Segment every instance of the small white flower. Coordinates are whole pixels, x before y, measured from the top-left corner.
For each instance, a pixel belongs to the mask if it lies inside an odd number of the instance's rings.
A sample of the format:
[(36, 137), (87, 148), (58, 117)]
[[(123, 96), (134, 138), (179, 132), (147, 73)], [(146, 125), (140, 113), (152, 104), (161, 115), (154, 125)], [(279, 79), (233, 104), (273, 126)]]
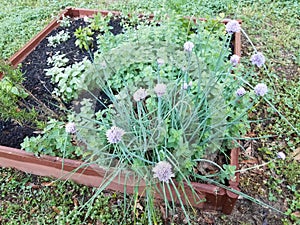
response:
[(154, 174), (153, 176), (154, 178), (158, 178), (160, 181), (168, 183), (171, 178), (176, 176), (172, 172), (172, 167), (170, 163), (165, 161), (159, 161), (152, 170)]
[(157, 62), (159, 66), (162, 66), (164, 64), (164, 60), (162, 58), (158, 58), (160, 59), (157, 59)]
[(125, 133), (124, 130), (116, 126), (112, 126), (108, 131), (107, 129), (106, 136), (109, 143), (114, 144), (120, 142), (122, 139), (122, 137), (124, 134)]
[(188, 52), (192, 52), (193, 47), (194, 49), (194, 44), (190, 41), (186, 41), (188, 42), (185, 42), (184, 46), (184, 50)]
[(65, 126), (65, 130), (67, 133), (72, 134), (76, 133), (77, 129), (76, 131), (76, 127), (75, 123), (71, 122), (67, 123)]
[(147, 97), (148, 94), (146, 90), (142, 88), (139, 88), (133, 95), (134, 100), (137, 102), (143, 100)]
[(104, 62), (100, 62), (102, 63), (100, 64), (103, 69), (107, 68), (107, 66), (106, 62), (102, 61)]
[(89, 22), (90, 20), (88, 16), (84, 16), (83, 20), (85, 21), (83, 22)]
[(192, 87), (192, 81), (188, 82), (190, 83), (185, 82), (183, 83), (182, 88), (183, 90), (187, 90), (188, 88)]
[(167, 86), (165, 84), (161, 83), (157, 84), (156, 85), (154, 88), (154, 91), (157, 95), (159, 97), (163, 96), (166, 92), (166, 90)]

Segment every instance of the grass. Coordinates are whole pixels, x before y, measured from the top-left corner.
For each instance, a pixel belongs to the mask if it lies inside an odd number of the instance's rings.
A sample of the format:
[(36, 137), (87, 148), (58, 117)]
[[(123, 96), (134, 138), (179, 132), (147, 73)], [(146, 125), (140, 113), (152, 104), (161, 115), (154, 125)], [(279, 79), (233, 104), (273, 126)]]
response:
[[(43, 178), (23, 173), (10, 169), (0, 169), (0, 181), (2, 184), (0, 187), (1, 199), (6, 199), (0, 205), (0, 224), (81, 224), (85, 223), (96, 224), (116, 224), (117, 222), (121, 224), (130, 224), (132, 219), (133, 206), (128, 204), (128, 211), (123, 212), (124, 202), (122, 196), (112, 193), (101, 193), (95, 200), (91, 208), (88, 212), (86, 210), (82, 211), (78, 210), (78, 207), (83, 204), (92, 197), (96, 190), (95, 188), (90, 188), (70, 182), (57, 181), (53, 182), (50, 178)], [(140, 213), (136, 218), (137, 222), (141, 224), (145, 224), (144, 222), (147, 218), (145, 213)], [(88, 213), (88, 219), (84, 219)]]
[[(220, 16), (243, 19), (243, 27), (259, 51), (263, 51), (267, 59), (266, 65), (272, 76), (258, 74), (259, 79), (264, 79), (267, 84), (275, 87), (276, 95), (272, 102), (296, 129), (300, 130), (300, 107), (299, 103), (300, 95), (300, 42), (299, 38), (300, 22), (300, 4), (297, 0), (281, 1), (262, 0), (222, 1), (195, 0), (191, 1), (176, 0), (162, 1), (144, 1), (135, 0), (104, 2), (106, 1), (83, 1), (75, 0), (51, 1), (33, 0), (8, 2), (0, 0), (0, 7), (7, 9), (6, 13), (0, 11), (0, 58), (6, 60), (49, 22), (62, 8), (72, 5), (76, 7), (118, 9), (144, 11), (161, 11), (169, 9), (182, 12), (187, 15), (198, 15), (202, 17), (213, 17)], [(299, 213), (300, 209), (300, 162), (293, 159), (292, 153), (300, 147), (300, 139), (299, 134), (292, 130), (290, 125), (269, 109), (265, 110), (263, 104), (258, 107), (254, 108), (249, 116), (262, 115), (269, 119), (267, 123), (253, 124), (253, 131), (259, 136), (273, 136), (257, 142), (254, 154), (260, 161), (267, 161), (275, 157), (277, 152), (284, 151), (287, 155), (286, 161), (277, 161), (264, 168), (263, 184), (260, 180), (255, 180), (251, 171), (242, 174), (241, 189), (250, 195), (255, 194), (272, 202), (287, 205), (286, 217), (280, 221), (285, 224), (300, 223)], [(84, 196), (89, 197), (91, 189), (68, 182), (59, 182), (51, 187), (35, 188), (29, 183), (34, 183), (32, 179), (41, 179), (40, 183), (49, 182), (48, 178), (38, 178), (7, 169), (0, 169), (1, 178), (0, 222), (4, 221), (8, 224), (30, 224), (38, 222), (42, 223), (66, 224), (68, 219), (67, 212), (71, 215), (78, 213), (74, 218), (79, 221), (70, 224), (75, 224), (82, 219), (83, 212), (77, 212), (71, 190), (79, 190), (82, 194), (76, 201), (84, 201)], [(105, 224), (114, 224), (108, 221), (116, 221), (124, 216), (122, 211), (115, 210), (111, 212), (104, 208), (110, 206), (107, 202), (116, 201), (113, 196), (107, 196), (101, 195), (93, 210), (103, 206), (102, 213), (98, 214), (108, 218)], [(248, 56), (253, 53), (249, 43), (243, 37), (243, 56)], [(143, 224), (143, 216), (136, 221)], [(224, 222), (231, 216), (223, 216)], [(246, 70), (249, 65), (243, 61)]]

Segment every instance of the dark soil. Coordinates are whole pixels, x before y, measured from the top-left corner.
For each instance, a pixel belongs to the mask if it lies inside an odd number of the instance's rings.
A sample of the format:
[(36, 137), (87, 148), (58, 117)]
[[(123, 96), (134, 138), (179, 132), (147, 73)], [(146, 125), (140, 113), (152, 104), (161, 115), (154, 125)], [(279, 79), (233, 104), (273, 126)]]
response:
[[(47, 38), (41, 41), (41, 42), (34, 51), (30, 53), (22, 63), (21, 71), (23, 72), (25, 80), (23, 83), (24, 87), (37, 99), (43, 103), (46, 107), (40, 108), (41, 104), (37, 103), (35, 99), (31, 97), (26, 98), (26, 104), (30, 107), (34, 107), (38, 110), (40, 115), (44, 117), (45, 112), (45, 108), (52, 110), (56, 115), (58, 117), (63, 117), (64, 115), (59, 108), (63, 107), (70, 108), (70, 105), (64, 103), (63, 101), (55, 99), (51, 94), (55, 87), (51, 82), (51, 78), (45, 75), (45, 69), (48, 69), (52, 66), (47, 64), (47, 59), (52, 56), (58, 51), (62, 54), (66, 54), (66, 56), (69, 60), (68, 65), (80, 62), (86, 57), (89, 59), (93, 59), (93, 53), (98, 50), (96, 38), (101, 32), (94, 32), (93, 36), (94, 40), (91, 48), (87, 51), (83, 49), (79, 49), (75, 44), (76, 38), (73, 33), (80, 27), (86, 27), (87, 23), (82, 19), (77, 19), (72, 21), (72, 26), (64, 28), (59, 27), (52, 31), (47, 37), (56, 35), (58, 33), (62, 30), (69, 33), (71, 37), (66, 42), (56, 45), (56, 47), (48, 46), (48, 42)], [(31, 137), (36, 135), (34, 131), (38, 130), (30, 122), (26, 123), (22, 126), (12, 121), (0, 121), (0, 145), (6, 146), (20, 149), (20, 145), (26, 136)], [(122, 33), (122, 27), (119, 18), (114, 18), (108, 23), (112, 27), (111, 32), (115, 35)]]
[[(59, 27), (55, 29), (42, 40), (39, 44), (23, 61), (20, 69), (25, 78), (22, 84), (32, 95), (26, 98), (24, 103), (30, 108), (33, 107), (39, 112), (40, 117), (44, 117), (48, 108), (58, 117), (64, 117), (64, 113), (63, 109), (70, 109), (72, 104), (67, 104), (60, 99), (54, 98), (52, 93), (56, 85), (51, 82), (51, 77), (47, 76), (45, 71), (53, 66), (47, 63), (47, 60), (58, 52), (61, 54), (65, 54), (65, 57), (69, 60), (66, 66), (72, 65), (77, 62), (81, 62), (84, 58), (93, 59), (94, 54), (98, 49), (97, 41), (96, 40), (98, 35), (102, 34), (98, 31), (93, 31), (93, 42), (89, 50), (81, 49), (75, 45), (76, 38), (74, 32), (81, 27), (85, 27), (89, 24), (82, 19), (77, 18), (72, 20), (72, 23), (70, 27)], [(0, 121), (0, 145), (16, 148), (20, 148), (20, 145), (26, 136), (30, 137), (36, 135), (38, 129), (30, 122), (23, 124), (23, 126), (13, 121)], [(57, 35), (57, 34), (62, 31), (69, 33), (71, 37), (66, 41), (55, 46), (49, 46), (48, 37)], [(112, 34), (117, 35), (121, 33), (123, 29), (121, 25), (121, 18), (114, 18), (109, 21), (110, 31)], [(225, 159), (223, 155), (217, 158), (218, 164), (222, 165)], [(233, 51), (234, 47), (231, 42), (230, 47)], [(98, 98), (105, 98), (104, 93)], [(137, 25), (131, 24), (128, 25), (135, 27)], [(19, 106), (20, 109), (25, 107)], [(41, 107), (42, 103), (45, 107)]]
[[(63, 102), (62, 100), (54, 98), (52, 94), (51, 94), (55, 87), (55, 85), (51, 83), (51, 78), (45, 75), (45, 70), (53, 67), (47, 63), (47, 59), (52, 56), (58, 51), (62, 54), (66, 54), (66, 56), (69, 60), (67, 66), (82, 61), (86, 56), (89, 60), (93, 58), (93, 53), (98, 50), (96, 38), (100, 33), (95, 31), (93, 36), (94, 40), (91, 48), (87, 51), (83, 49), (79, 49), (75, 44), (76, 39), (74, 32), (80, 27), (86, 27), (87, 23), (82, 19), (73, 19), (71, 27), (59, 27), (54, 30), (43, 40), (39, 44), (34, 51), (30, 53), (22, 63), (21, 70), (24, 75), (25, 80), (22, 85), (35, 97), (27, 97), (25, 104), (30, 108), (34, 107), (39, 113), (40, 117), (45, 117), (45, 112), (49, 113), (49, 108), (52, 117), (54, 113), (56, 117), (64, 117), (64, 114), (61, 109), (65, 108), (69, 109), (71, 106)], [(21, 149), (20, 145), (25, 137), (30, 137), (38, 135), (34, 132), (38, 130), (35, 125), (30, 122), (23, 124), (23, 126), (11, 120), (9, 121), (1, 121), (0, 117), (0, 145)], [(54, 36), (63, 30), (69, 33), (71, 37), (65, 42), (55, 46), (57, 47), (48, 46), (48, 42), (47, 37)], [(115, 18), (110, 20), (109, 24), (112, 28), (110, 31), (115, 35), (122, 33), (121, 18)], [(46, 106), (41, 108), (41, 104), (36, 101), (35, 98), (36, 98)], [(234, 46), (231, 42), (230, 48), (233, 50)], [(101, 98), (106, 96), (98, 96)], [(21, 105), (20, 108), (24, 108)]]
[(30, 127), (26, 126), (22, 126), (12, 121), (1, 121), (0, 119), (0, 145), (9, 147), (20, 148), (20, 145), (23, 141), (26, 136), (33, 136), (34, 134), (34, 130), (36, 130)]

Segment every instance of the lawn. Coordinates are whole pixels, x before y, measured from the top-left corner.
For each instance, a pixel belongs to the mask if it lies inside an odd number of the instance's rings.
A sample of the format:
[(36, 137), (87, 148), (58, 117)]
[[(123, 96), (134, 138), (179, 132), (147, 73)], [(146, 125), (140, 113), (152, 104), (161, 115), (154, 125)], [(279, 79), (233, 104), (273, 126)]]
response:
[[(253, 54), (252, 44), (265, 55), (267, 73), (260, 72), (256, 77), (252, 77), (252, 82), (263, 81), (274, 90), (274, 98), (269, 100), (276, 109), (276, 111), (262, 103), (252, 107), (249, 113), (249, 118), (254, 121), (258, 117), (265, 119), (259, 123), (252, 123), (251, 128), (244, 139), (244, 148), (240, 155), (241, 171), (241, 178), (240, 187), (241, 191), (255, 199), (262, 201), (283, 212), (279, 213), (244, 198), (239, 199), (233, 214), (228, 216), (213, 212), (211, 213), (198, 211), (191, 215), (194, 224), (300, 224), (300, 138), (299, 134), (300, 126), (300, 107), (299, 103), (300, 95), (300, 5), (297, 0), (281, 1), (262, 0), (254, 1), (243, 0), (238, 1), (180, 0), (159, 1), (133, 0), (121, 1), (117, 0), (107, 1), (81, 1), (77, 0), (49, 1), (17, 0), (12, 3), (0, 0), (0, 8), (7, 11), (0, 11), (0, 57), (2, 61), (6, 60), (36, 34), (60, 11), (67, 6), (73, 6), (87, 8), (121, 10), (125, 12), (152, 12), (173, 10), (182, 14), (210, 18), (216, 17), (238, 19), (243, 21), (242, 26), (247, 36), (242, 34), (242, 58), (243, 70), (247, 73), (251, 66), (245, 59)], [(97, 190), (68, 182), (56, 181), (23, 173), (10, 169), (0, 168), (0, 224), (142, 224), (147, 224), (147, 213), (143, 211), (143, 203), (142, 199), (127, 198), (129, 207), (127, 211), (123, 210), (123, 197), (115, 193), (107, 192), (100, 194), (89, 208), (80, 209)], [(174, 216), (174, 225), (186, 223), (179, 209)], [(278, 152), (284, 152), (287, 157), (283, 160), (272, 160), (276, 158)], [(161, 216), (157, 219), (159, 224), (163, 224), (163, 216), (158, 206), (157, 210)], [(85, 215), (89, 215), (88, 220), (84, 221)], [(132, 207), (132, 201), (139, 206)]]

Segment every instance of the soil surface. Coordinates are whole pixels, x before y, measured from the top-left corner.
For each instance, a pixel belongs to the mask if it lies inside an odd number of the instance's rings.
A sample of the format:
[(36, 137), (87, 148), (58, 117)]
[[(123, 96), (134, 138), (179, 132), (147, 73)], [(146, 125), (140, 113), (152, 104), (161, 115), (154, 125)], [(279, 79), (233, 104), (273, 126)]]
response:
[[(51, 114), (51, 116), (61, 117), (65, 114), (58, 109), (63, 108), (70, 108), (70, 105), (66, 104), (61, 100), (53, 97), (52, 92), (56, 85), (51, 83), (51, 77), (44, 75), (46, 74), (45, 70), (53, 67), (47, 63), (47, 59), (59, 51), (61, 55), (66, 53), (65, 57), (69, 59), (67, 66), (82, 61), (84, 58), (93, 59), (93, 53), (98, 50), (96, 38), (100, 33), (95, 31), (93, 37), (94, 40), (91, 48), (87, 51), (83, 49), (79, 49), (75, 44), (76, 39), (74, 32), (80, 27), (85, 27), (89, 24), (82, 19), (73, 19), (71, 27), (59, 27), (55, 29), (42, 40), (35, 50), (28, 55), (22, 63), (21, 70), (24, 75), (25, 81), (24, 79), (23, 86), (33, 95), (26, 98), (25, 104), (30, 108), (34, 107), (38, 111), (40, 116), (44, 117), (46, 112)], [(40, 132), (35, 132), (38, 130), (35, 125), (29, 122), (22, 125), (22, 126), (14, 121), (2, 121), (0, 118), (0, 145), (21, 149), (20, 145), (25, 137), (30, 137), (35, 136)], [(57, 35), (61, 30), (69, 33), (71, 37), (66, 41), (55, 46), (49, 46), (48, 37)], [(110, 31), (115, 35), (120, 34), (124, 28), (120, 25), (121, 19), (119, 18), (114, 18), (109, 21), (109, 26), (113, 27)], [(233, 51), (234, 46), (231, 42), (230, 47)], [(41, 102), (45, 106), (41, 107)], [(21, 106), (18, 108), (25, 108)]]
[[(35, 97), (26, 97), (26, 103), (30, 108), (35, 107), (41, 116), (49, 109), (55, 113), (58, 118), (64, 115), (60, 111), (58, 106), (62, 106), (68, 108), (71, 106), (66, 104), (61, 100), (55, 99), (52, 94), (51, 94), (55, 87), (51, 82), (51, 77), (44, 75), (46, 74), (45, 69), (48, 69), (52, 66), (47, 64), (47, 59), (52, 56), (58, 51), (62, 54), (66, 54), (66, 56), (69, 60), (68, 65), (80, 62), (86, 57), (90, 60), (93, 56), (93, 53), (98, 50), (96, 38), (100, 33), (95, 31), (93, 37), (94, 40), (92, 46), (88, 51), (81, 49), (75, 45), (76, 38), (74, 32), (80, 27), (86, 27), (87, 23), (82, 19), (74, 19), (70, 27), (59, 27), (51, 32), (46, 38), (41, 41), (34, 51), (30, 53), (22, 63), (21, 70), (23, 73), (25, 79), (23, 83), (24, 87)], [(37, 129), (32, 123), (26, 123), (22, 126), (14, 121), (0, 121), (0, 145), (16, 148), (20, 149), (20, 145), (26, 136), (31, 137), (36, 135), (35, 132)], [(47, 37), (54, 36), (63, 30), (70, 33), (70, 38), (66, 41), (55, 46), (49, 46)], [(121, 27), (119, 18), (115, 18), (110, 21), (109, 24), (112, 28), (110, 31), (115, 35), (120, 34), (123, 28)], [(41, 104), (36, 101), (36, 99), (46, 106), (41, 108)]]

